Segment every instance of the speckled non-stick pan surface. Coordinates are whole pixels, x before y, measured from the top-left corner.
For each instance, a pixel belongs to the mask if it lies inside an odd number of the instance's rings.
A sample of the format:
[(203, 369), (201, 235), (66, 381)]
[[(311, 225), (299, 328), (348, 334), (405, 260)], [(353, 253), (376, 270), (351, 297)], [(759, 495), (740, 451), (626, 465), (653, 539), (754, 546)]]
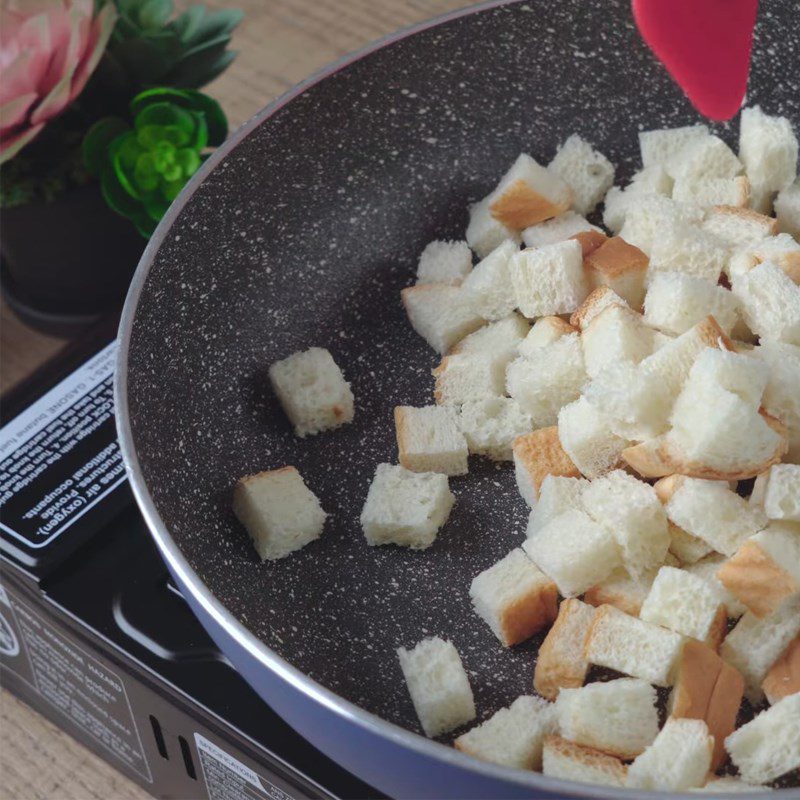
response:
[[(412, 283), (418, 253), (433, 238), (463, 238), (469, 203), (484, 196), (521, 150), (546, 163), (565, 136), (577, 131), (611, 157), (623, 179), (638, 167), (637, 129), (696, 123), (698, 117), (639, 40), (626, 1), (544, 0), (485, 9), (397, 40), (338, 71), (278, 110), (236, 146), (190, 197), (155, 255), (135, 314), (128, 365), (130, 423), (144, 479), (162, 519), (192, 566), (229, 610), (278, 654), (328, 688), (391, 721), (420, 730), (393, 651), (435, 633), (455, 642), (473, 682), (479, 713), (485, 716), (530, 689), (538, 639), (506, 651), (469, 607), (468, 588), (472, 577), (522, 542), (528, 512), (515, 487), (512, 468), (472, 458), (469, 476), (450, 480), (457, 501), (449, 522), (429, 551), (368, 547), (357, 521), (377, 462), (396, 462), (392, 408), (430, 403), (436, 356), (408, 325), (399, 301), (400, 288)], [(331, 516), (321, 539), (279, 563), (262, 563), (230, 511), (231, 487), (242, 474), (295, 464)], [(265, 379), (270, 362), (312, 345), (328, 347), (356, 393), (354, 424), (302, 440), (294, 436)], [(748, 101), (787, 116), (800, 129), (800, 31), (795, 0), (762, 1)], [(719, 133), (734, 143), (736, 125)]]

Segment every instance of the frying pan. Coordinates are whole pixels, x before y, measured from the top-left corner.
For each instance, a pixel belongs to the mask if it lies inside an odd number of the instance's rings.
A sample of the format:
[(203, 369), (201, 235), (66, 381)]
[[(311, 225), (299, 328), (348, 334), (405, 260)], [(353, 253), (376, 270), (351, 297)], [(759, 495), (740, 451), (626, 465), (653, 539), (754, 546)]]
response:
[[(620, 796), (623, 792), (567, 782), (481, 763), (421, 735), (394, 651), (435, 633), (453, 640), (471, 677), (481, 719), (530, 690), (538, 639), (504, 650), (469, 607), (470, 578), (522, 543), (527, 514), (509, 468), (472, 458), (469, 476), (450, 481), (458, 500), (449, 522), (429, 551), (367, 546), (357, 521), (376, 463), (396, 461), (392, 411), (395, 404), (429, 404), (435, 356), (404, 320), (398, 291), (413, 281), (416, 258), (428, 240), (463, 237), (468, 203), (484, 197), (521, 150), (547, 163), (559, 142), (578, 131), (617, 163), (619, 180), (637, 168), (637, 129), (684, 125), (700, 119), (641, 43), (625, 1), (542, 0), (478, 6), (394, 36), (323, 71), (261, 112), (219, 149), (173, 205), (149, 244), (132, 284), (121, 324), (121, 350), (116, 389), (120, 439), (136, 497), (163, 556), (190, 605), (225, 654), (271, 706), (316, 746), (373, 786), (391, 795), (410, 797)], [(296, 465), (331, 516), (321, 539), (278, 563), (262, 563), (230, 511), (231, 487), (240, 476), (286, 464)], [(265, 372), (272, 361), (312, 345), (328, 347), (352, 384), (357, 408), (354, 424), (314, 437), (296, 439), (268, 386)], [(762, 3), (748, 100), (800, 124), (800, 44), (792, 0)], [(736, 131), (717, 129), (730, 143)]]

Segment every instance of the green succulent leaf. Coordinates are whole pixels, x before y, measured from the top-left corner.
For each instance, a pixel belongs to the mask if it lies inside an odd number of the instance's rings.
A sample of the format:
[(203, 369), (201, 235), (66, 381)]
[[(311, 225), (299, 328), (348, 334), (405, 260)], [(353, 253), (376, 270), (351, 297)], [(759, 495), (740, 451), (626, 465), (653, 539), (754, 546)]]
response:
[(149, 30), (156, 30), (160, 29), (168, 22), (174, 11), (173, 3), (169, 0), (145, 0), (140, 6), (138, 10), (138, 22), (142, 29)]
[(176, 33), (181, 41), (186, 44), (191, 44), (201, 27), (206, 15), (205, 9), (201, 6), (192, 6), (177, 17), (172, 24), (172, 28)]
[(106, 161), (107, 150), (110, 144), (115, 138), (129, 129), (128, 123), (120, 117), (108, 117), (99, 120), (91, 127), (84, 137), (82, 145), (82, 152), (85, 165), (91, 175), (99, 176)]
[(197, 65), (193, 71), (191, 82), (187, 80), (185, 85), (197, 88), (204, 86), (211, 82), (225, 71), (238, 55), (238, 51), (227, 50), (216, 58), (210, 58), (207, 63), (201, 65)]
[(141, 205), (132, 197), (131, 197), (122, 185), (113, 169), (109, 168), (103, 171), (101, 178), (101, 191), (106, 202), (115, 212), (123, 216), (131, 218), (140, 211)]
[(193, 110), (203, 113), (208, 130), (208, 145), (215, 147), (224, 141), (228, 133), (228, 124), (226, 116), (218, 102), (213, 98), (198, 91), (189, 89), (183, 92), (191, 99)]
[(200, 20), (192, 34), (191, 38), (181, 38), (188, 44), (196, 44), (204, 40), (208, 40), (223, 36), (229, 37), (232, 31), (239, 25), (243, 18), (243, 11), (236, 9), (224, 9), (205, 14)]

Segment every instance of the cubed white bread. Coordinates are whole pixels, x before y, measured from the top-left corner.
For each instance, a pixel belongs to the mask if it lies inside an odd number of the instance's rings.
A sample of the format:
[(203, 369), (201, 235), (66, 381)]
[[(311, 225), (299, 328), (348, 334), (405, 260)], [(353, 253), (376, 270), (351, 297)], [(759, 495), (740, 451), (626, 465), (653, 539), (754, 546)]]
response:
[(508, 316), (514, 311), (516, 304), (508, 266), (511, 257), (519, 251), (518, 243), (507, 238), (483, 258), (465, 278), (462, 284), (462, 290), (476, 313), (487, 320), (498, 320)]
[(269, 377), (272, 387), (293, 427), (297, 436), (301, 437), (337, 427), (354, 419), (354, 401), (353, 394), (340, 369), (327, 349), (312, 346), (307, 350), (294, 353), (288, 357), (272, 364), (269, 369)]
[(708, 280), (680, 272), (658, 272), (650, 281), (644, 301), (644, 322), (648, 325), (668, 333), (681, 334), (711, 314), (725, 333), (730, 335), (738, 318), (740, 302), (731, 291)]
[(731, 734), (726, 740), (725, 744), (733, 762), (745, 780), (754, 783), (767, 783), (800, 766), (800, 692), (786, 697)]
[(522, 241), (518, 231), (511, 229), (493, 216), (490, 209), (491, 197), (487, 197), (472, 205), (469, 210), (469, 221), (465, 236), (466, 241), (479, 258), (483, 259), (507, 240), (512, 240), (517, 246)]
[(613, 183), (615, 171), (613, 164), (603, 155), (577, 134), (572, 134), (558, 149), (555, 156), (548, 166), (549, 170), (561, 177), (572, 191), (572, 208), (581, 214), (591, 213), (606, 193)]
[[(667, 241), (662, 232), (666, 229), (683, 231), (700, 222), (703, 214), (703, 209), (682, 203), (678, 203), (662, 195), (643, 195), (629, 210), (619, 236), (630, 244), (635, 246), (651, 257), (656, 239)], [(663, 253), (665, 246), (661, 244), (661, 255), (665, 260), (668, 254)], [(710, 246), (704, 248), (706, 252), (710, 251)], [(702, 251), (698, 257), (702, 258)]]
[(676, 179), (673, 188), (672, 197), (675, 201), (694, 204), (703, 207), (726, 205), (737, 207), (746, 207), (750, 200), (751, 189), (749, 180), (745, 176), (696, 179), (687, 176)]
[(763, 406), (769, 414), (780, 420), (787, 427), (788, 450), (783, 460), (792, 463), (800, 463), (800, 392), (796, 391), (800, 383), (800, 347), (780, 342), (763, 341), (750, 352), (755, 357), (765, 362), (769, 367), (769, 377), (762, 399)]
[(733, 278), (745, 273), (764, 261), (769, 261), (780, 267), (791, 279), (796, 284), (800, 284), (800, 244), (790, 235), (786, 233), (780, 233), (774, 236), (767, 237), (751, 247), (738, 251), (732, 255), (727, 267), (727, 274)]
[(642, 163), (645, 170), (658, 165), (670, 171), (674, 162), (686, 148), (709, 137), (710, 133), (707, 125), (697, 124), (695, 125), (669, 129), (661, 129), (639, 132), (638, 136)]
[(617, 305), (611, 305), (595, 316), (582, 334), (581, 339), (586, 371), (590, 378), (597, 377), (604, 368), (610, 364), (625, 361), (637, 364), (652, 353), (654, 344), (652, 329), (645, 324), (641, 315), (627, 308)]
[(396, 650), (400, 664), (414, 707), (425, 734), (430, 737), (439, 736), (473, 720), (476, 714), (472, 690), (458, 652), (453, 644), (438, 637), (431, 637), (422, 640), (411, 650), (401, 647)]
[(774, 193), (788, 186), (795, 180), (797, 172), (798, 142), (788, 118), (764, 114), (759, 106), (743, 109), (740, 120), (739, 143), (739, 155), (753, 186)]
[(716, 284), (728, 261), (729, 253), (724, 244), (712, 235), (696, 226), (683, 223), (665, 224), (654, 232), (650, 254), (650, 261), (647, 277), (648, 284), (660, 272), (676, 272), (694, 276)]
[(800, 179), (796, 181), (779, 192), (774, 202), (774, 209), (777, 219), (777, 224), (780, 231), (793, 235), (796, 239), (800, 239)]
[(558, 216), (525, 229), (522, 233), (522, 239), (525, 246), (536, 248), (567, 240), (579, 233), (593, 231), (602, 233), (601, 229), (591, 224), (579, 213), (570, 210)]
[(770, 520), (783, 520), (800, 522), (800, 465), (790, 464), (776, 464), (771, 467), (767, 475), (763, 506), (765, 513)]
[(706, 542), (717, 552), (729, 556), (733, 555), (745, 540), (766, 526), (768, 520), (761, 509), (752, 507), (723, 481), (713, 481), (681, 476), (665, 506), (668, 518), (682, 529)]
[(571, 238), (579, 242), (581, 246), (583, 257), (585, 258), (601, 246), (607, 241), (608, 237), (604, 232), (597, 230), (591, 230), (589, 231), (584, 231), (574, 234)]
[(416, 472), (438, 472), (448, 475), (462, 475), (468, 473), (468, 451), (467, 442), (459, 426), (459, 420), (454, 408), (443, 406), (431, 406), (420, 408), (397, 406), (394, 410), (394, 417), (400, 464), (407, 469)]
[(721, 777), (711, 777), (703, 787), (691, 790), (692, 792), (701, 793), (718, 793), (722, 794), (731, 793), (741, 793), (760, 792), (771, 791), (768, 787), (760, 786), (748, 783), (734, 776), (725, 776)]
[(584, 268), (590, 288), (607, 287), (621, 297), (634, 309), (641, 309), (645, 291), (645, 281), (648, 268), (648, 257), (641, 249), (620, 236), (616, 236), (609, 239), (584, 259)]
[(360, 518), (361, 525), (368, 543), (372, 545), (396, 544), (422, 550), (432, 544), (440, 528), (446, 523), (455, 500), (449, 489), (447, 476), (439, 473), (415, 473), (399, 465), (379, 464), (369, 490)]
[(717, 576), (721, 583), (758, 617), (763, 618), (775, 612), (784, 600), (800, 593), (800, 534), (774, 526), (770, 526), (745, 541), (731, 558), (720, 567)]
[(276, 560), (285, 557), (319, 537), (322, 533), (326, 517), (318, 499), (306, 485), (296, 468), (288, 466), (245, 477), (238, 481), (233, 492), (233, 511), (252, 539), (255, 549), (262, 560)]
[(426, 340), (433, 349), (440, 354), (445, 354), (462, 338), (476, 330), (484, 324), (485, 320), (476, 313), (468, 297), (461, 287), (438, 284), (425, 284), (406, 288), (401, 291), (401, 297), (410, 322), (415, 331)]
[(681, 150), (672, 160), (669, 166), (670, 173), (676, 182), (685, 181), (696, 183), (722, 178), (731, 179), (742, 173), (744, 168), (742, 164), (735, 154), (722, 139), (714, 135), (710, 135), (705, 137), (701, 137)]
[(505, 383), (504, 364), (493, 356), (482, 353), (470, 352), (445, 356), (432, 373), (435, 378), (434, 399), (438, 405), (460, 405), (470, 400), (480, 399), (491, 396), (501, 396), (505, 394)]
[(613, 469), (620, 463), (622, 451), (632, 443), (628, 440), (615, 434), (611, 428), (610, 421), (583, 397), (563, 407), (558, 416), (558, 434), (563, 448), (572, 461), (584, 476), (591, 479), (598, 478)]
[(519, 354), (528, 358), (536, 358), (540, 348), (555, 342), (564, 336), (577, 332), (575, 328), (564, 320), (557, 316), (546, 316), (540, 318), (534, 323), (529, 332), (519, 347)]
[(707, 644), (716, 650), (725, 634), (727, 619), (726, 609), (720, 602), (717, 593), (701, 578), (681, 569), (663, 566), (659, 570), (640, 611), (640, 619), (669, 629)]
[(701, 388), (713, 390), (723, 390), (734, 394), (746, 403), (751, 409), (756, 410), (760, 407), (761, 399), (767, 384), (769, 373), (767, 365), (743, 354), (726, 350), (707, 348), (699, 353), (692, 366), (684, 388)]
[(564, 336), (551, 344), (539, 348), (531, 359), (522, 356), (511, 362), (506, 370), (506, 387), (508, 392), (531, 417), (535, 429), (555, 425), (561, 408), (578, 398), (587, 380), (579, 334), (575, 333)]
[(583, 478), (565, 477), (550, 474), (545, 476), (540, 485), (536, 502), (531, 511), (526, 532), (527, 537), (531, 536), (551, 520), (567, 511), (575, 509), (582, 510), (581, 495), (590, 483)]
[(714, 742), (705, 722), (699, 719), (669, 718), (651, 745), (633, 761), (628, 770), (626, 786), (637, 789), (683, 791), (704, 785), (709, 770)]
[(459, 422), (467, 443), (470, 453), (481, 455), (496, 461), (512, 460), (512, 444), (519, 437), (532, 431), (532, 422), (530, 417), (515, 400), (505, 397), (487, 397), (481, 400), (469, 400), (462, 405)]
[(633, 175), (630, 183), (624, 190), (619, 187), (611, 187), (604, 199), (603, 221), (606, 227), (615, 234), (619, 233), (623, 226), (628, 211), (640, 201), (643, 196), (656, 194), (670, 197), (673, 187), (673, 180), (662, 166), (655, 165), (643, 169)]
[(726, 560), (725, 556), (713, 552), (692, 563), (684, 564), (683, 568), (688, 572), (705, 580), (708, 584), (715, 591), (720, 602), (725, 605), (728, 617), (734, 619), (738, 619), (748, 610), (746, 605), (742, 602), (721, 583), (717, 576), (718, 570), (722, 567)]
[(744, 614), (723, 642), (719, 652), (722, 658), (738, 670), (746, 681), (746, 696), (754, 703), (763, 697), (762, 682), (770, 669), (800, 630), (800, 594), (784, 601), (775, 612), (766, 617), (760, 618), (749, 611)]
[(515, 440), (512, 445), (512, 453), (515, 469), (515, 479), (521, 495), (530, 507), (536, 505), (543, 482), (549, 475), (576, 478), (580, 478), (580, 473), (564, 451), (558, 437), (558, 430), (556, 425), (536, 430)]
[(618, 545), (625, 568), (635, 578), (642, 576), (663, 563), (670, 542), (665, 511), (653, 487), (620, 470), (615, 470), (591, 482), (582, 495), (583, 507), (590, 516), (612, 534)]
[(582, 248), (578, 241), (571, 239), (538, 248), (527, 248), (513, 255), (509, 262), (509, 269), (514, 290), (516, 305), (525, 316), (531, 318), (554, 314), (570, 313), (578, 307), (588, 294), (589, 288), (584, 274)]
[(766, 260), (744, 274), (736, 276), (733, 282), (733, 291), (741, 301), (743, 319), (751, 330), (763, 339), (781, 341), (800, 346), (800, 287), (778, 266)]
[(545, 738), (555, 728), (555, 717), (553, 705), (539, 697), (522, 695), (507, 708), (501, 709), (484, 722), (458, 737), (454, 742), (455, 748), (483, 761), (526, 770), (540, 770), (542, 765), (542, 751)]
[(673, 631), (654, 625), (632, 616), (610, 605), (602, 605), (597, 611), (585, 641), (585, 656), (590, 663), (616, 670), (659, 686), (671, 686), (674, 679), (674, 668), (685, 637)]
[(774, 235), (777, 231), (777, 225), (776, 220), (750, 209), (726, 205), (718, 205), (708, 210), (701, 224), (702, 229), (724, 243), (732, 251), (752, 246), (768, 236)]
[(530, 560), (522, 549), (516, 548), (499, 561), (479, 574), (472, 580), (469, 592), (475, 612), (486, 622), (502, 644), (507, 647), (520, 643), (554, 621), (558, 612), (558, 595), (556, 585)]
[(544, 738), (542, 773), (548, 776), (576, 782), (617, 787), (624, 787), (628, 768), (620, 759), (593, 748), (582, 746), (558, 736), (549, 735)]
[(570, 315), (570, 324), (582, 332), (587, 329), (597, 316), (610, 306), (618, 306), (629, 309), (629, 303), (607, 286), (601, 285), (590, 293), (579, 307)]
[(521, 153), (503, 177), (488, 199), (490, 212), (495, 219), (516, 232), (565, 212), (570, 207), (572, 196), (569, 186), (555, 173), (540, 165), (529, 155)]
[(692, 565), (712, 553), (714, 549), (705, 541), (688, 533), (670, 520), (669, 522), (670, 546), (669, 551), (685, 566)]
[(584, 601), (595, 607), (610, 605), (629, 615), (637, 617), (656, 572), (654, 571), (645, 577), (633, 578), (624, 567), (618, 567), (603, 581), (589, 588), (584, 594)]
[(587, 589), (607, 577), (620, 563), (620, 555), (614, 538), (610, 532), (594, 521), (585, 512), (578, 510), (570, 510), (556, 517), (534, 532), (523, 544), (524, 550), (546, 575), (556, 582), (561, 596), (572, 597), (582, 594)]
[(428, 244), (420, 255), (417, 270), (417, 284), (429, 284), (433, 283), (453, 285), (460, 285), (472, 270), (472, 254), (466, 241), (457, 241), (437, 240)]
[(506, 317), (491, 323), (470, 334), (455, 345), (449, 354), (478, 354), (490, 356), (497, 365), (502, 367), (504, 372), (510, 361), (517, 356), (519, 347), (529, 331), (530, 325), (524, 318), (517, 314), (511, 314)]
[(773, 705), (783, 698), (793, 694), (800, 693), (800, 633), (790, 643), (770, 669), (762, 682), (762, 688), (769, 703)]
[(655, 739), (658, 733), (658, 713), (656, 709), (656, 691), (648, 682), (632, 678), (621, 678), (605, 682), (591, 683), (580, 688), (565, 688), (560, 691), (555, 704), (555, 711), (561, 736), (573, 742), (625, 759), (633, 758), (645, 750)]
[(574, 598), (569, 598), (561, 602), (556, 620), (541, 645), (537, 657), (533, 684), (536, 691), (544, 697), (554, 701), (561, 688), (575, 688), (583, 686), (588, 669), (588, 663), (584, 657), (583, 648), (584, 641), (595, 612), (595, 608)]

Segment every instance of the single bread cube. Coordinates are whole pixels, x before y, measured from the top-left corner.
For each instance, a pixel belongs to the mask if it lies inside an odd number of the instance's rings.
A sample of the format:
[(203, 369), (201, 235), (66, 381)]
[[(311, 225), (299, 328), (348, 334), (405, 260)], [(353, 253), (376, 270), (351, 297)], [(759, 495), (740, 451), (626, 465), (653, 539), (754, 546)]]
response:
[(653, 353), (654, 342), (652, 330), (644, 322), (641, 315), (627, 308), (612, 304), (597, 315), (583, 332), (581, 339), (586, 370), (589, 377), (594, 378), (609, 364), (625, 361), (637, 364)]
[(523, 152), (516, 160), (489, 197), (489, 206), (492, 216), (504, 225), (517, 232), (542, 221), (556, 216), (569, 209), (572, 197), (569, 186), (557, 175), (539, 164), (530, 156)]
[(603, 285), (593, 290), (573, 313), (570, 317), (570, 325), (582, 331), (586, 330), (592, 321), (610, 306), (619, 306), (626, 309), (631, 308), (626, 301), (607, 286)]
[(418, 408), (397, 405), (394, 410), (394, 416), (400, 464), (407, 469), (416, 472), (438, 472), (448, 475), (462, 475), (468, 473), (468, 450), (465, 438), (459, 427), (458, 417), (451, 407), (433, 406)]
[(475, 612), (486, 622), (503, 645), (507, 647), (524, 641), (535, 633), (553, 622), (558, 612), (557, 587), (526, 555), (521, 548), (516, 548), (501, 560), (482, 572), (473, 579), (470, 588), (470, 595)]
[(644, 322), (648, 325), (669, 333), (682, 334), (711, 314), (725, 333), (730, 335), (739, 317), (740, 301), (731, 291), (708, 281), (682, 272), (658, 272), (650, 281), (644, 303)]
[(454, 742), (455, 748), (483, 761), (526, 770), (541, 770), (544, 739), (553, 730), (555, 722), (553, 705), (536, 696), (520, 696), (507, 708), (501, 709), (484, 722), (458, 737)]
[(636, 246), (620, 236), (615, 236), (607, 241), (584, 259), (584, 265), (588, 281), (591, 288), (606, 286), (622, 298), (634, 309), (641, 308), (645, 291), (645, 278), (648, 268), (649, 260), (646, 254)]
[(721, 583), (758, 617), (765, 617), (776, 611), (784, 600), (800, 592), (800, 534), (770, 526), (745, 541), (731, 558), (720, 567), (717, 576)]
[(507, 240), (512, 240), (517, 246), (522, 242), (518, 231), (511, 229), (493, 216), (490, 209), (491, 197), (487, 197), (472, 205), (469, 210), (469, 221), (465, 236), (466, 241), (479, 258), (483, 259)]
[(796, 284), (800, 284), (800, 244), (790, 235), (786, 233), (781, 233), (775, 236), (768, 237), (745, 249), (740, 250), (732, 255), (727, 268), (727, 273), (732, 279), (751, 270), (760, 263), (768, 260), (780, 267), (790, 278)]
[(354, 419), (354, 401), (353, 394), (340, 369), (334, 361), (329, 351), (323, 348), (313, 347), (305, 351), (297, 352), (282, 360), (273, 363), (269, 369), (269, 376), (272, 387), (293, 427), (297, 436), (301, 437), (337, 427)]
[(703, 579), (711, 586), (726, 609), (728, 617), (732, 619), (738, 619), (749, 609), (720, 582), (717, 576), (719, 570), (727, 560), (724, 555), (711, 552), (691, 563), (683, 563), (683, 569)]
[(703, 207), (711, 207), (719, 205), (727, 205), (737, 207), (747, 207), (751, 194), (751, 187), (748, 178), (744, 176), (728, 178), (712, 178), (700, 180), (690, 177), (682, 177), (675, 180), (671, 198), (678, 202), (691, 203)]
[(558, 436), (564, 450), (581, 473), (588, 478), (594, 479), (606, 474), (620, 463), (622, 451), (630, 445), (630, 441), (615, 434), (607, 417), (597, 411), (582, 395), (578, 400), (563, 407), (558, 416)]
[(699, 183), (718, 178), (733, 178), (743, 172), (743, 165), (726, 143), (714, 134), (700, 138), (683, 149), (670, 163), (670, 173), (677, 183), (684, 181)]
[(753, 356), (767, 364), (769, 368), (769, 377), (762, 399), (763, 407), (768, 413), (782, 422), (787, 427), (788, 451), (783, 460), (795, 464), (800, 463), (800, 393), (796, 390), (800, 383), (800, 347), (780, 342), (772, 342), (762, 341), (752, 352)]
[(532, 431), (532, 422), (530, 417), (514, 399), (503, 397), (487, 397), (483, 399), (467, 401), (462, 405), (459, 423), (465, 437), (470, 453), (482, 455), (496, 461), (505, 461), (512, 460), (512, 445), (514, 440)]
[(740, 398), (755, 411), (760, 407), (761, 399), (769, 378), (769, 370), (765, 364), (743, 354), (729, 351), (707, 348), (698, 355), (691, 368), (686, 386), (696, 386), (711, 389), (721, 389), (732, 393)]
[(640, 619), (669, 629), (702, 642), (717, 650), (726, 631), (727, 613), (713, 589), (702, 579), (683, 570), (663, 565), (659, 570), (640, 611)]
[(416, 549), (425, 549), (433, 543), (440, 528), (446, 523), (455, 500), (449, 489), (447, 476), (437, 473), (418, 473), (410, 471), (402, 466), (379, 464), (369, 490), (360, 518), (361, 525), (368, 543), (372, 545), (396, 544)]
[(707, 211), (706, 215), (701, 224), (701, 229), (713, 236), (731, 250), (736, 250), (754, 245), (766, 237), (774, 235), (777, 231), (777, 225), (776, 220), (750, 209), (727, 205), (718, 205)]
[(713, 649), (692, 638), (685, 642), (677, 664), (675, 684), (669, 699), (669, 710), (672, 717), (704, 720), (714, 741), (710, 771), (716, 771), (725, 759), (724, 740), (734, 730), (744, 691), (744, 680), (737, 670), (724, 662)]
[(561, 602), (556, 620), (539, 648), (534, 675), (534, 688), (544, 697), (550, 700), (555, 700), (561, 688), (577, 688), (583, 686), (588, 668), (583, 652), (583, 643), (595, 612), (593, 607), (574, 598), (570, 598)]
[(611, 533), (595, 522), (584, 511), (572, 510), (560, 515), (538, 530), (523, 543), (523, 549), (545, 574), (554, 580), (561, 596), (572, 597), (582, 594), (586, 589), (604, 579), (620, 562), (620, 556), (614, 539)]
[(519, 354), (527, 358), (536, 358), (539, 349), (555, 342), (564, 336), (577, 332), (575, 328), (564, 320), (557, 316), (546, 316), (540, 318), (536, 321), (523, 341), (519, 346)]
[(681, 157), (682, 152), (692, 145), (709, 137), (709, 130), (706, 125), (699, 124), (677, 128), (643, 131), (638, 134), (642, 163), (645, 170), (658, 165), (670, 171), (674, 162)]
[(559, 736), (549, 735), (544, 738), (542, 772), (547, 776), (583, 783), (620, 787), (625, 785), (627, 768), (620, 759), (595, 749), (576, 744)]
[(451, 349), (454, 344), (483, 325), (485, 321), (475, 312), (465, 292), (459, 287), (440, 284), (425, 284), (406, 288), (401, 291), (401, 297), (410, 322), (415, 331), (439, 354), (444, 354)]
[(629, 678), (622, 678), (605, 682), (591, 683), (580, 688), (565, 688), (560, 691), (555, 704), (555, 711), (561, 735), (568, 740), (625, 759), (633, 758), (645, 750), (655, 739), (658, 733), (658, 713), (656, 709), (656, 690), (645, 681)]
[(572, 206), (579, 214), (588, 214), (592, 212), (613, 183), (615, 171), (613, 164), (603, 155), (577, 134), (573, 134), (560, 146), (548, 169), (561, 177), (572, 191)]
[(558, 216), (525, 229), (522, 233), (522, 240), (526, 247), (539, 247), (567, 240), (580, 233), (594, 232), (603, 233), (600, 229), (590, 223), (579, 213), (568, 211)]
[(795, 181), (797, 171), (798, 143), (790, 122), (786, 117), (771, 116), (764, 113), (759, 106), (743, 109), (741, 114), (739, 140), (739, 155), (753, 186), (767, 192), (775, 193)]
[(741, 301), (743, 318), (749, 328), (763, 339), (772, 339), (800, 346), (800, 286), (796, 285), (780, 267), (768, 261), (758, 265), (750, 271), (736, 277), (733, 283), (733, 292)]
[(512, 453), (515, 469), (515, 478), (521, 495), (531, 508), (536, 504), (540, 489), (547, 476), (560, 476), (579, 479), (580, 473), (563, 450), (558, 437), (558, 430), (556, 426), (538, 429), (515, 440), (512, 445)]
[(517, 307), (527, 317), (531, 318), (554, 314), (570, 313), (584, 300), (589, 291), (584, 274), (582, 248), (576, 240), (571, 239), (538, 248), (530, 248), (522, 250), (512, 256), (508, 264)]
[(417, 269), (417, 284), (437, 284), (460, 285), (472, 270), (472, 254), (468, 244), (464, 241), (448, 241), (438, 240), (430, 243), (425, 247), (420, 257)]
[(466, 354), (477, 354), (490, 356), (495, 364), (505, 372), (506, 366), (517, 356), (520, 344), (525, 338), (530, 328), (529, 324), (524, 318), (517, 314), (510, 314), (509, 316), (491, 323), (470, 334), (456, 344), (449, 355)]
[(527, 538), (533, 536), (535, 532), (556, 517), (567, 511), (575, 509), (582, 510), (581, 495), (589, 484), (587, 480), (580, 478), (558, 476), (549, 474), (545, 476), (539, 488), (538, 497), (531, 511), (526, 533)]
[(731, 734), (726, 740), (725, 745), (733, 762), (745, 780), (754, 783), (768, 783), (800, 766), (800, 692), (783, 699)]
[(426, 736), (433, 737), (446, 733), (471, 721), (476, 715), (472, 689), (456, 648), (452, 643), (437, 637), (422, 639), (411, 651), (401, 647), (396, 650), (400, 664), (415, 710)]
[(796, 693), (800, 693), (800, 635), (798, 635), (790, 643), (768, 672), (762, 683), (762, 688), (769, 703), (773, 705), (783, 698)]
[(306, 485), (297, 469), (289, 465), (276, 470), (266, 471), (239, 479), (233, 491), (233, 512), (247, 530), (262, 561), (281, 559), (321, 536), (327, 514), (322, 510), (319, 500)]
[(583, 507), (589, 515), (612, 535), (618, 544), (625, 568), (635, 578), (641, 577), (664, 562), (670, 542), (665, 511), (653, 487), (620, 470), (615, 470), (593, 481), (582, 494)]
[[(703, 209), (693, 206), (679, 203), (661, 195), (654, 194), (639, 197), (629, 210), (619, 236), (630, 244), (635, 246), (650, 257), (657, 237), (662, 238), (665, 229), (680, 231), (694, 228), (703, 218)], [(666, 248), (662, 245), (662, 251)]]
[(508, 316), (515, 310), (516, 303), (509, 271), (509, 261), (519, 250), (518, 244), (510, 239), (506, 239), (483, 258), (470, 273), (466, 275), (462, 284), (462, 289), (475, 311), (486, 320), (498, 320)]
[(578, 398), (587, 379), (579, 335), (575, 333), (565, 336), (552, 343), (538, 349), (533, 359), (522, 356), (509, 364), (506, 373), (506, 385), (508, 392), (532, 418), (534, 429), (553, 425), (557, 422), (558, 414), (562, 407)]
[(432, 372), (435, 379), (434, 400), (439, 405), (460, 405), (470, 400), (476, 400), (490, 396), (501, 396), (505, 394), (504, 364), (492, 355), (476, 352), (447, 355)]
[(693, 276), (716, 284), (728, 261), (728, 252), (723, 243), (707, 232), (694, 226), (681, 224), (671, 225), (667, 224), (654, 233), (647, 278), (649, 284), (659, 272), (676, 272)]
[(780, 231), (790, 234), (800, 240), (800, 180), (795, 180), (795, 182), (780, 190), (774, 203), (774, 209), (777, 219), (777, 225)]
[(775, 612), (761, 619), (749, 611), (743, 616), (722, 643), (720, 654), (725, 661), (737, 669), (746, 680), (746, 695), (753, 703), (764, 697), (761, 685), (768, 672), (792, 640), (800, 631), (800, 594), (784, 601)]
[(714, 741), (705, 722), (699, 719), (682, 719), (670, 718), (649, 747), (633, 761), (628, 770), (626, 786), (638, 789), (683, 791), (704, 785), (710, 765)]
[(680, 634), (649, 623), (629, 615), (610, 605), (605, 605), (598, 608), (585, 642), (585, 656), (590, 663), (616, 670), (659, 686), (671, 686), (674, 678), (674, 666), (679, 656), (684, 639)]
[(610, 605), (631, 616), (638, 617), (642, 605), (652, 583), (651, 577), (655, 577), (655, 571), (643, 578), (634, 579), (624, 567), (618, 567), (603, 581), (589, 588), (584, 594), (584, 601), (596, 608), (605, 605)]

